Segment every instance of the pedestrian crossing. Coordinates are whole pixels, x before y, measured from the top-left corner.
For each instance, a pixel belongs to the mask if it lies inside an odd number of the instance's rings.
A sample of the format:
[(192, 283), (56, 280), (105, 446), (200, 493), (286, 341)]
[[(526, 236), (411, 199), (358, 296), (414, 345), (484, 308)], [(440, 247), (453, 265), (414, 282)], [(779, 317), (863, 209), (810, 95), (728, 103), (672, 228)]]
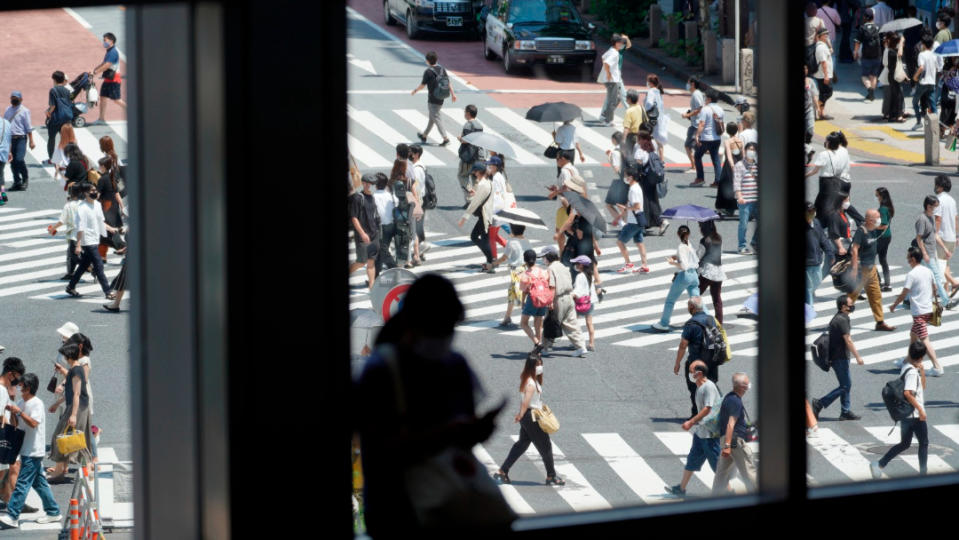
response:
[[(78, 146), (94, 165), (103, 154), (99, 148), (99, 138), (105, 135), (110, 136), (114, 143), (114, 147), (121, 159), (126, 159), (127, 121), (109, 121), (106, 126), (98, 126), (79, 128), (74, 128)], [(47, 134), (45, 126), (34, 126), (33, 134), (35, 145), (33, 149), (27, 148), (25, 159), (29, 170), (30, 182), (51, 180), (54, 176), (55, 171), (53, 166), (42, 164), (48, 157), (46, 147)], [(13, 185), (12, 168), (8, 166), (3, 171), (4, 182), (7, 187)], [(0, 231), (4, 231), (5, 227), (0, 224)]]
[[(602, 510), (624, 505), (668, 504), (683, 500), (665, 492), (665, 487), (679, 483), (692, 441), (692, 434), (677, 427), (675, 431), (577, 433), (561, 430), (551, 435), (555, 470), (566, 482), (566, 486), (545, 486), (546, 471), (541, 457), (532, 444), (509, 472), (511, 484), (498, 486), (507, 501), (519, 515)], [(808, 437), (809, 471), (807, 478), (811, 486), (872, 479), (869, 465), (899, 441), (899, 429), (890, 434), (890, 426), (861, 426), (856, 423), (845, 423), (840, 427), (820, 427), (816, 435)], [(954, 473), (959, 467), (959, 424), (930, 422), (929, 474)], [(491, 475), (497, 471), (518, 435), (498, 432), (488, 441), (473, 448), (474, 454)], [(905, 452), (889, 463), (883, 471), (882, 478), (905, 477), (919, 473), (918, 457), (914, 450)], [(707, 463), (694, 474), (687, 487), (687, 498), (711, 496), (714, 472)], [(737, 494), (747, 493), (746, 486), (736, 472), (729, 486)], [(749, 443), (758, 466), (760, 443)], [(564, 414), (560, 407), (555, 409), (558, 416)]]
[[(348, 147), (361, 168), (390, 168), (395, 158), (395, 146), (400, 143), (420, 142), (415, 134), (424, 130), (428, 120), (424, 110), (403, 108), (380, 111), (359, 110), (349, 105), (347, 110), (349, 122)], [(556, 162), (543, 156), (543, 150), (553, 142), (551, 131), (557, 124), (533, 122), (525, 119), (525, 110), (502, 107), (481, 108), (478, 118), (484, 127), (484, 131), (504, 138), (516, 154), (515, 158), (508, 160), (508, 166), (553, 166)], [(608, 166), (607, 150), (611, 148), (611, 134), (622, 129), (623, 111), (618, 108), (613, 127), (597, 126), (601, 108), (583, 108), (584, 118), (575, 120), (576, 134), (585, 156), (585, 162), (581, 162), (577, 154), (576, 166)], [(428, 134), (421, 163), (429, 167), (458, 167), (459, 163), (457, 138), (465, 121), (462, 108), (447, 106), (441, 110), (441, 118), (451, 143), (441, 147), (442, 137), (436, 128)], [(684, 108), (673, 108), (668, 126), (668, 143), (665, 149), (666, 167), (688, 167), (689, 161), (684, 149), (688, 121), (681, 119)], [(710, 164), (708, 154), (704, 159), (704, 164)]]

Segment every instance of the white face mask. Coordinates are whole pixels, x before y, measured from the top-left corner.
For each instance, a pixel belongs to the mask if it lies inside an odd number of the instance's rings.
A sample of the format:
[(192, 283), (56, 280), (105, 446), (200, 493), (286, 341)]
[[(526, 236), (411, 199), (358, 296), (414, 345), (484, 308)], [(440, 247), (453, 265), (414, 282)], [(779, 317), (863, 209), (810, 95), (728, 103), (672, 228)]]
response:
[(696, 377), (694, 373), (688, 373), (688, 379), (690, 382), (695, 384), (697, 381)]
[(746, 158), (752, 161), (757, 161), (757, 154), (754, 150), (750, 150), (746, 152)]
[(746, 389), (747, 391), (751, 390), (752, 386), (751, 382), (747, 384)]
[(543, 374), (543, 366), (541, 365), (537, 365), (535, 368), (535, 374), (538, 376)]
[(873, 223), (875, 227), (880, 227), (881, 225), (881, 219), (877, 219), (879, 218), (875, 219)]
[(846, 202), (843, 202), (842, 207), (844, 210), (849, 208), (851, 205), (852, 204), (848, 201), (844, 201)]

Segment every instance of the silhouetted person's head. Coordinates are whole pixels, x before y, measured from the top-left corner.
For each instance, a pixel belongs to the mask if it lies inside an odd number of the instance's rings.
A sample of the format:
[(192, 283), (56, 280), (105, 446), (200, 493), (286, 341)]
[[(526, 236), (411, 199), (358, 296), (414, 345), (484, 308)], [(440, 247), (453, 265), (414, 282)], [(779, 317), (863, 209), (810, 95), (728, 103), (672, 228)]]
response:
[(464, 319), (465, 310), (452, 283), (448, 279), (436, 274), (426, 274), (413, 283), (403, 299), (400, 309), (384, 326), (377, 338), (377, 344), (390, 343), (412, 351), (422, 358), (437, 360), (442, 358), (449, 352), (454, 334), (455, 326)]

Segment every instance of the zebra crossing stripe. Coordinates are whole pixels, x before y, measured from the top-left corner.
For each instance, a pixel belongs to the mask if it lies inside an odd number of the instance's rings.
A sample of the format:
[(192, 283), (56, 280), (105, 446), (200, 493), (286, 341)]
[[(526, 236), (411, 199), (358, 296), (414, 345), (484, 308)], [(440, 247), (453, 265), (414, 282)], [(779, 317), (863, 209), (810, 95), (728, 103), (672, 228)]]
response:
[[(522, 134), (529, 138), (535, 143), (545, 149), (553, 143), (553, 136), (547, 131), (535, 124), (527, 120), (523, 117), (509, 108), (501, 107), (490, 107), (485, 110), (500, 119), (508, 125), (513, 126), (520, 130)], [(596, 165), (598, 162), (587, 154), (585, 164), (588, 165)]]
[[(554, 467), (558, 475), (566, 481), (566, 486), (557, 487), (556, 491), (570, 506), (575, 511), (605, 510), (613, 508), (609, 502), (596, 491), (577, 467), (567, 460), (565, 456), (556, 443), (552, 441), (552, 446), (554, 457)], [(541, 457), (532, 445), (526, 451), (526, 455), (545, 476), (545, 469)], [(518, 440), (518, 435), (510, 436), (514, 442)]]
[(99, 139), (91, 133), (88, 129), (82, 128), (78, 129), (74, 129), (78, 145), (83, 153), (92, 161), (91, 165), (93, 168), (97, 167), (98, 159), (95, 157), (103, 155), (103, 154), (99, 146)]
[[(394, 109), (393, 113), (399, 116), (418, 131), (424, 129), (428, 122), (428, 118), (417, 110), (411, 109)], [(458, 160), (458, 146), (454, 144), (455, 136), (450, 136), (450, 144), (444, 146), (440, 146), (440, 152), (446, 151)], [(434, 129), (427, 135), (427, 139), (438, 145), (443, 141), (442, 137), (439, 133), (439, 129)], [(447, 132), (448, 136), (456, 132)], [(447, 127), (444, 123), (444, 129)]]
[(817, 451), (825, 459), (848, 478), (857, 481), (872, 479), (869, 462), (858, 449), (841, 438), (830, 429), (819, 426), (818, 431), (818, 436), (807, 438), (807, 444)]
[(590, 445), (609, 465), (634, 493), (646, 504), (652, 504), (666, 502), (677, 502), (675, 498), (669, 497), (664, 493), (663, 488), (666, 484), (641, 456), (634, 451), (622, 438), (618, 433), (583, 433), (582, 436)]
[[(668, 144), (666, 145), (664, 153), (667, 163), (683, 164), (688, 163), (688, 158), (683, 149), (685, 141), (685, 130), (680, 127), (680, 134), (676, 135), (676, 118), (671, 118), (667, 127), (668, 133), (679, 139), (678, 149), (672, 145)], [(600, 119), (601, 108), (583, 108), (583, 111), (596, 119)], [(622, 126), (623, 120), (623, 116), (619, 114), (619, 109), (617, 109), (616, 117), (614, 121), (616, 125)]]
[(25, 251), (21, 251), (0, 255), (0, 262), (28, 258), (39, 255), (44, 255), (56, 252), (65, 253), (65, 245), (54, 247), (48, 247)]
[[(517, 514), (524, 515), (534, 514), (535, 510), (524, 500), (515, 486), (507, 484), (500, 484), (499, 488), (505, 499), (510, 506)], [(487, 469), (490, 475), (498, 471), (499, 467), (487, 451), (482, 446), (477, 444), (473, 448), (473, 452), (476, 457)]]
[[(686, 463), (686, 457), (691, 447), (692, 441), (692, 435), (687, 432), (655, 432), (656, 437), (669, 449), (672, 454), (679, 457), (684, 466)], [(711, 490), (714, 478), (714, 473), (707, 463), (698, 471), (694, 472), (694, 476), (701, 481), (706, 488)]]
[[(64, 254), (60, 256), (34, 260), (18, 263), (0, 266), (0, 274), (20, 270), (42, 266), (47, 266), (55, 264), (65, 264), (66, 259)], [(65, 254), (66, 248), (64, 247), (63, 251)]]
[[(516, 161), (523, 165), (543, 165), (547, 162), (527, 150), (522, 146), (511, 141), (489, 126), (483, 121), (483, 132), (497, 136), (506, 140), (516, 155)], [(464, 116), (459, 116), (451, 110), (444, 108), (441, 112), (456, 122), (458, 124), (466, 122)]]
[(937, 430), (945, 436), (957, 444), (959, 444), (959, 424), (940, 424), (932, 426)]
[[(898, 430), (891, 433), (888, 427), (883, 427), (864, 427), (874, 438), (888, 445), (894, 445), (900, 443), (900, 436)], [(934, 454), (929, 454), (927, 462), (928, 472), (934, 474), (955, 472), (955, 469), (939, 456)], [(918, 455), (906, 454), (900, 454), (899, 457), (911, 467), (915, 471), (919, 472), (919, 464)]]
[(123, 120), (124, 121), (108, 121), (107, 124), (122, 140), (127, 141), (127, 121)]
[[(361, 111), (353, 109), (348, 109), (348, 115), (352, 120), (381, 139), (387, 142), (391, 147), (404, 142), (408, 143), (415, 139), (415, 137), (406, 137), (398, 132), (377, 116), (368, 111)], [(429, 151), (424, 149), (421, 159), (426, 166), (441, 166), (445, 164)]]
[[(47, 131), (36, 128), (33, 131), (35, 140), (35, 148), (31, 149), (27, 146), (28, 152), (34, 159), (38, 165), (42, 163), (49, 158), (46, 153), (46, 140), (41, 133)], [(53, 178), (55, 169), (50, 165), (40, 165), (40, 168), (46, 172), (49, 178)]]
[(387, 168), (393, 166), (391, 162), (382, 157), (374, 150), (351, 134), (348, 134), (348, 147), (350, 152), (354, 158), (367, 167), (380, 168)]
[(24, 209), (25, 208), (13, 207), (0, 207), (0, 214), (15, 212), (23, 211)]
[(23, 220), (29, 218), (34, 218), (60, 214), (61, 210), (38, 210), (15, 215), (5, 216), (0, 216), (0, 223), (5, 223)]

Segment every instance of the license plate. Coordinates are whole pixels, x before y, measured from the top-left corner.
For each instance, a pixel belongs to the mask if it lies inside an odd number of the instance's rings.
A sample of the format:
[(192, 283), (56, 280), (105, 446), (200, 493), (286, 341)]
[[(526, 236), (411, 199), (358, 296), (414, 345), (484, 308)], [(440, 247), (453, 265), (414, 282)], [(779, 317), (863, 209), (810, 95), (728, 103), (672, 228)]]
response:
[(453, 27), (453, 26), (458, 27), (462, 26), (463, 22), (463, 21), (462, 17), (447, 17), (447, 25)]
[(547, 57), (547, 63), (554, 64), (559, 64), (564, 63), (565, 60), (564, 56), (558, 55), (551, 55)]

